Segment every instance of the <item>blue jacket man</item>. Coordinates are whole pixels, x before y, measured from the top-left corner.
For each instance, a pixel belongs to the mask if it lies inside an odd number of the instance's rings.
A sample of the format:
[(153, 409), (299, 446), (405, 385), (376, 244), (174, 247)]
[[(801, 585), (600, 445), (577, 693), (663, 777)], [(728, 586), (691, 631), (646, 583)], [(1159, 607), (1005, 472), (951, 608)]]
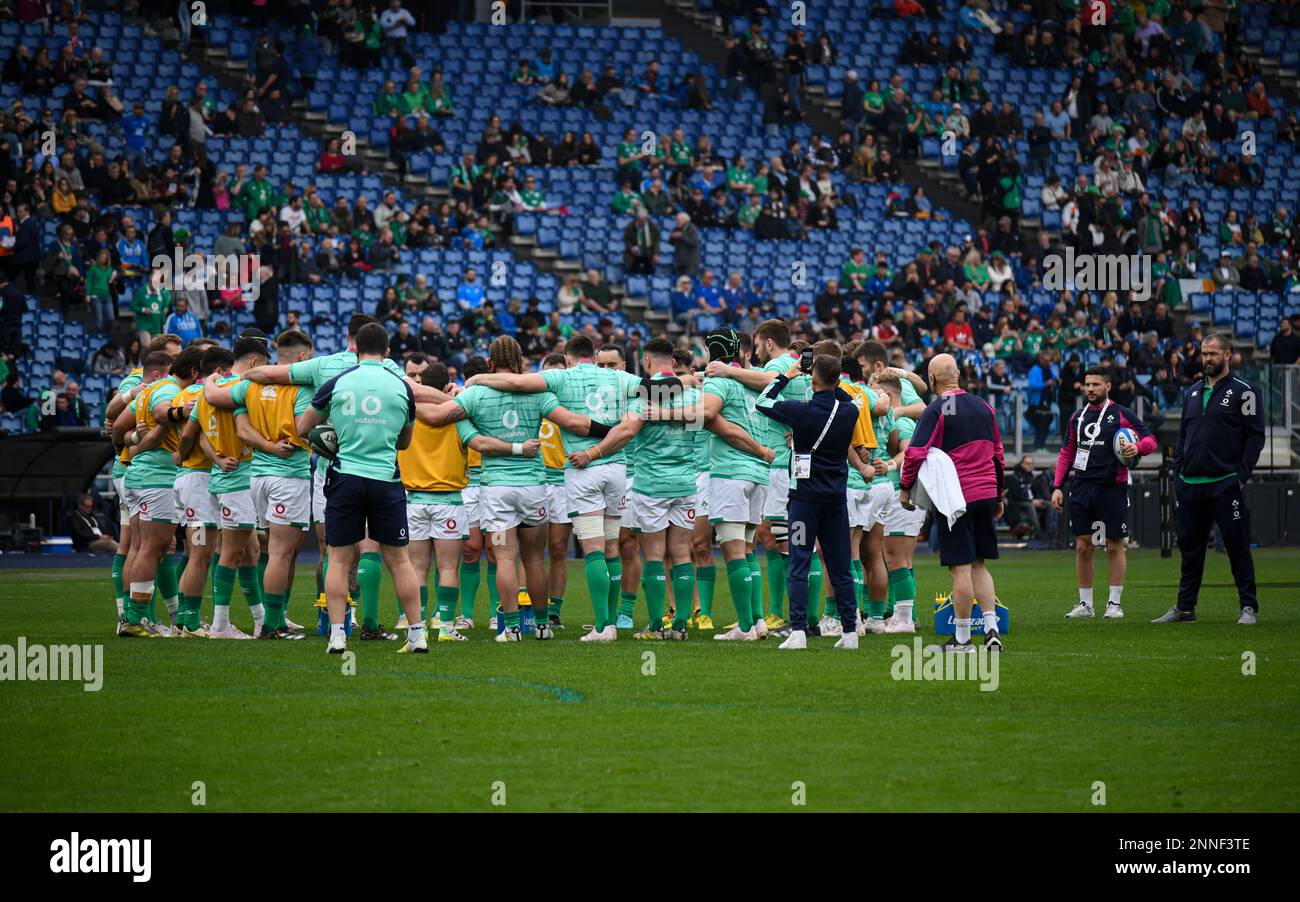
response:
[(850, 531), (847, 503), (847, 466), (860, 464), (853, 446), (860, 410), (855, 399), (840, 387), (841, 360), (825, 353), (813, 361), (811, 371), (813, 394), (809, 401), (778, 400), (790, 379), (800, 374), (798, 366), (778, 377), (759, 395), (756, 410), (790, 428), (792, 441), (791, 474), (788, 513), (790, 558), (788, 584), (791, 632), (781, 649), (806, 649), (808, 589), (808, 573), (813, 553), (819, 544), (827, 578), (833, 589), (844, 634), (835, 647), (858, 648), (853, 578), (850, 567)]

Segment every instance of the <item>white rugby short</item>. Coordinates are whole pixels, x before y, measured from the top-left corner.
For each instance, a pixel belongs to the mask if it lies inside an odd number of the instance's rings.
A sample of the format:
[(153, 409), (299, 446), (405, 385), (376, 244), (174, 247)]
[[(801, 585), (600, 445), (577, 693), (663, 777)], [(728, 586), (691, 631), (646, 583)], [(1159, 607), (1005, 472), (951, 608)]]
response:
[(710, 477), (710, 472), (697, 472), (696, 477), (696, 502), (697, 516), (707, 520), (709, 511)]
[(436, 540), (463, 540), (468, 538), (469, 528), (463, 505), (447, 504), (407, 503), (408, 535), (411, 541)]
[(628, 509), (634, 524), (631, 528), (644, 533), (654, 533), (662, 531), (671, 525), (690, 530), (694, 528), (697, 513), (694, 496), (671, 498), (652, 497), (632, 490), (629, 494)]
[(885, 512), (883, 522), (885, 535), (899, 535), (913, 537), (918, 536), (925, 521), (926, 511), (919, 507), (912, 511), (905, 510), (899, 501), (899, 493), (895, 491)]
[(220, 511), (219, 529), (254, 529), (257, 519), (250, 489), (223, 493), (215, 495)]
[(708, 515), (711, 523), (744, 523), (757, 526), (761, 523), (767, 486), (743, 480), (724, 478), (711, 475), (709, 481), (709, 500)]
[(312, 479), (311, 510), (311, 520), (315, 523), (324, 523), (326, 502), (324, 491), (328, 461), (323, 458), (317, 457)]
[(475, 528), (481, 526), (480, 494), (481, 485), (468, 485), (461, 491), (462, 501), (467, 528)]
[(765, 520), (784, 521), (788, 519), (788, 499), (790, 488), (790, 478), (788, 466), (772, 467), (769, 472), (769, 481), (762, 513)]
[(129, 515), (133, 517), (138, 516), (142, 522), (166, 522), (175, 524), (181, 522), (181, 512), (177, 503), (176, 489), (173, 485), (165, 488), (138, 488), (126, 487), (126, 496)]
[(565, 486), (567, 505), (566, 513), (570, 516), (588, 514), (604, 511), (607, 518), (621, 517), (621, 503), (627, 490), (626, 466), (622, 463), (608, 463), (584, 468), (566, 468), (565, 473)]
[(870, 514), (870, 506), (868, 489), (847, 488), (847, 505), (849, 524), (851, 528), (867, 526)]
[(313, 486), (305, 479), (282, 476), (252, 476), (250, 482), (250, 490), (258, 527), (264, 529), (270, 524), (294, 526), (304, 530), (308, 528), (312, 517), (312, 502)]
[(886, 510), (897, 493), (891, 481), (883, 482), (870, 484), (867, 491), (868, 503), (868, 509), (865, 528), (872, 528), (877, 524), (883, 524)]
[(520, 526), (537, 526), (547, 522), (548, 510), (548, 493), (545, 485), (518, 486), (503, 485), (479, 486), (479, 512), (481, 528), (487, 532), (499, 532)]
[(548, 502), (548, 523), (566, 525), (572, 522), (568, 512), (568, 505), (565, 485), (560, 483), (546, 483)]
[(178, 504), (182, 517), (182, 525), (189, 527), (197, 527), (201, 525), (215, 527), (218, 522), (219, 514), (215, 498), (209, 492), (210, 470), (182, 469), (178, 471), (175, 489)]

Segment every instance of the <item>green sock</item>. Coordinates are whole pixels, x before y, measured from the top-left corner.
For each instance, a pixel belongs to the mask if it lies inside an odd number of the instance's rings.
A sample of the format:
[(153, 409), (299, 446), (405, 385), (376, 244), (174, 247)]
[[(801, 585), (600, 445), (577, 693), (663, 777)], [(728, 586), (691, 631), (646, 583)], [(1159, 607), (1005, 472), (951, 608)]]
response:
[(662, 560), (646, 560), (643, 567), (642, 580), (642, 586), (645, 592), (648, 615), (648, 627), (653, 630), (662, 629), (662, 620), (664, 613), (667, 586), (666, 581), (664, 564)]
[(609, 609), (607, 601), (610, 589), (610, 573), (603, 551), (593, 551), (584, 555), (584, 570), (592, 605), (596, 631), (604, 630), (609, 624)]
[[(620, 596), (618, 610), (620, 616), (634, 617), (637, 598), (636, 593), (632, 593), (620, 592)], [(643, 574), (643, 587), (644, 585), (644, 572)]]
[(284, 626), (283, 614), (284, 604), (284, 594), (265, 592), (264, 597), (264, 615), (263, 628), (273, 630), (279, 629)]
[(189, 559), (188, 553), (180, 555), (175, 564), (175, 571), (178, 577), (184, 573), (188, 567)]
[(217, 564), (214, 571), (214, 587), (213, 592), (214, 606), (223, 606), (227, 608), (231, 605), (236, 577), (236, 569)]
[(505, 624), (507, 628), (518, 628), (520, 625), (520, 612), (517, 608), (514, 612), (504, 612)]
[(262, 589), (264, 595), (265, 593), (265, 585), (264, 574), (269, 561), (269, 554), (264, 546), (259, 555), (257, 566), (257, 583)]
[(610, 583), (607, 595), (608, 619), (610, 623), (616, 623), (618, 614), (618, 603), (621, 590), (621, 581), (622, 569), (621, 558), (617, 557), (606, 557), (605, 559), (609, 575)]
[(850, 565), (851, 575), (853, 580), (855, 605), (861, 610), (865, 610), (866, 603), (864, 568), (861, 560), (851, 560)]
[(127, 622), (133, 625), (139, 625), (143, 619), (147, 616), (148, 610), (148, 604), (145, 602), (134, 601), (128, 597), (124, 602), (124, 608), (123, 612)]
[(325, 593), (325, 577), (328, 567), (328, 551), (322, 553), (321, 562), (316, 575), (316, 589), (318, 597)]
[(179, 597), (180, 601), (180, 609), (176, 624), (192, 630), (196, 627), (193, 617), (195, 613), (193, 596), (182, 593)]
[(497, 564), (493, 562), (488, 562), (486, 573), (489, 604), (488, 614), (490, 618), (497, 615), (498, 609), (500, 605), (499, 593), (496, 580), (497, 568)]
[(691, 614), (691, 601), (694, 595), (695, 573), (695, 568), (688, 563), (674, 565), (671, 572), (674, 598), (677, 600), (674, 614), (673, 625), (675, 629), (685, 629)]
[(357, 571), (357, 580), (361, 596), (363, 628), (367, 630), (377, 630), (379, 626), (379, 597), (382, 574), (382, 559), (380, 553), (368, 552), (361, 555)]
[(237, 575), (240, 586), (250, 608), (262, 604), (265, 612), (265, 601), (260, 584), (257, 577), (257, 569), (255, 565), (237, 568)]
[(751, 580), (752, 576), (748, 560), (743, 557), (727, 561), (727, 578), (739, 627), (744, 633), (753, 628)]
[(471, 563), (461, 562), (459, 571), (460, 581), (460, 601), (461, 615), (466, 618), (472, 619), (474, 602), (481, 579), (481, 564), (477, 561)]
[(557, 619), (561, 617), (561, 611), (564, 599), (561, 597), (553, 596), (549, 596), (548, 601), (548, 611), (547, 609), (548, 619), (553, 616)]
[(869, 617), (873, 619), (883, 619), (886, 603), (884, 599), (870, 599), (867, 608)]
[(716, 565), (697, 567), (695, 574), (699, 592), (701, 616), (712, 617), (713, 602), (716, 585)]
[(177, 573), (175, 567), (175, 557), (165, 553), (161, 558), (155, 574), (157, 593), (164, 601), (168, 617), (167, 622), (172, 622), (175, 615), (178, 611), (179, 594)]
[(808, 577), (808, 611), (807, 616), (809, 622), (815, 623), (821, 619), (823, 608), (823, 600), (822, 591), (824, 575), (821, 561), (819, 555), (814, 552), (810, 561)]
[(776, 616), (784, 618), (788, 578), (788, 557), (774, 548), (766, 552), (767, 571), (766, 578), (769, 590), (770, 608), (770, 613)]
[(751, 615), (754, 621), (763, 619), (762, 589), (763, 583), (763, 575), (755, 553), (747, 553), (746, 558), (751, 574), (750, 588), (751, 592)]
[(442, 623), (442, 629), (450, 629), (454, 623), (459, 589), (455, 587), (446, 587), (438, 586), (435, 591), (435, 600), (437, 613)]
[(888, 618), (892, 616), (897, 598), (896, 596), (895, 583), (892, 572), (890, 572), (887, 587), (887, 593), (885, 613), (885, 617)]
[(421, 620), (428, 620), (427, 610), (428, 606), (428, 586), (423, 584), (420, 588), (420, 602)]
[(127, 596), (124, 590), (123, 572), (126, 556), (121, 554), (115, 554), (112, 562), (111, 573), (115, 599), (121, 612), (125, 614), (125, 604)]

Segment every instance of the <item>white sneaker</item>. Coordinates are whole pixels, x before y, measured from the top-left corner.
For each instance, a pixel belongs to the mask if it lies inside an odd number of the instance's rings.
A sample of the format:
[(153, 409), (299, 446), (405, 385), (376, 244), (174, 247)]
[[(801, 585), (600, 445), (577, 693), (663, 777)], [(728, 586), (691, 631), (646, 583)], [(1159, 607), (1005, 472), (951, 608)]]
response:
[(500, 642), (520, 642), (522, 637), (519, 627), (507, 627), (495, 636), (495, 641)]
[(869, 634), (884, 634), (887, 630), (887, 625), (883, 618), (868, 618), (864, 621), (863, 632), (858, 635)]
[(164, 638), (176, 638), (181, 636), (181, 632), (173, 626), (163, 623), (152, 623), (148, 626), (155, 632), (157, 636)]
[(857, 611), (857, 615), (855, 633), (859, 636), (865, 635), (867, 628), (867, 618), (862, 615), (861, 611)]
[(407, 617), (405, 613), (402, 613), (399, 617), (393, 628), (393, 631), (409, 629), (410, 625)]
[(780, 649), (807, 649), (806, 634), (804, 631), (791, 631), (789, 637), (779, 645)]
[(488, 625), (489, 630), (497, 630), (497, 619), (496, 615), (489, 618)]
[(593, 627), (587, 633), (580, 637), (579, 641), (586, 642), (611, 642), (617, 640), (617, 627), (611, 624), (603, 630), (597, 630)]
[(1092, 607), (1087, 605), (1080, 601), (1064, 616), (1068, 619), (1090, 619), (1094, 617), (1094, 612)]
[(842, 636), (837, 642), (834, 647), (838, 649), (846, 649), (855, 650), (859, 648), (858, 637), (856, 632), (851, 632)]
[(327, 644), (327, 654), (343, 654), (347, 649), (346, 636), (342, 634), (331, 636)]
[(549, 640), (554, 639), (554, 634), (548, 623), (538, 623), (535, 628), (535, 639), (540, 640)]
[(911, 620), (904, 622), (895, 616), (885, 623), (885, 627), (884, 632), (889, 634), (898, 633), (914, 634), (916, 631), (915, 626)]
[(1124, 619), (1124, 612), (1121, 603), (1108, 602), (1104, 614), (1104, 619)]
[(842, 626), (839, 620), (835, 618), (823, 618), (819, 626), (822, 637), (839, 637), (844, 635)]
[(427, 620), (427, 628), (430, 630), (437, 630), (441, 629), (443, 625), (439, 614), (435, 613)]
[(252, 637), (245, 633), (232, 623), (222, 630), (209, 629), (208, 638), (215, 639), (250, 640)]
[(475, 628), (474, 620), (463, 616), (458, 616), (454, 624), (454, 629), (458, 631), (467, 630), (471, 630)]
[(760, 640), (768, 638), (769, 631), (764, 619), (760, 618), (756, 620), (752, 629), (756, 636)]
[(714, 639), (718, 641), (757, 641), (758, 637), (752, 628), (747, 632), (740, 630), (739, 625), (727, 632), (719, 635), (715, 635)]
[(414, 642), (408, 638), (401, 651), (403, 653), (412, 653), (427, 654), (429, 650), (426, 635), (422, 630)]
[(305, 632), (305, 627), (292, 621), (286, 615), (285, 620), (285, 627), (292, 632)]

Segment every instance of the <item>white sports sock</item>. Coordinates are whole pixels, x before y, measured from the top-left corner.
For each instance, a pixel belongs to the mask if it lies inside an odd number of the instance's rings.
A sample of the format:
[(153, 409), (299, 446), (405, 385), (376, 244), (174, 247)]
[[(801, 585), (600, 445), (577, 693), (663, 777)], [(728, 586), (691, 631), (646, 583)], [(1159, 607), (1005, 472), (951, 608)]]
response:
[(255, 604), (250, 606), (250, 611), (252, 614), (255, 625), (260, 627), (264, 622), (264, 604)]
[(336, 637), (345, 638), (344, 623), (333, 624), (333, 622), (330, 627), (330, 637), (331, 641)]
[(408, 645), (416, 645), (423, 634), (424, 630), (424, 626), (422, 622), (419, 625), (408, 627), (407, 641)]
[(1079, 593), (1080, 602), (1090, 609), (1093, 605), (1093, 588), (1091, 587), (1084, 588), (1080, 586)]
[(983, 628), (985, 633), (997, 632), (997, 621), (996, 610), (989, 612), (982, 612)]
[(179, 607), (179, 598), (176, 596), (164, 599), (164, 603), (169, 616), (173, 622)]
[(214, 605), (212, 628), (215, 631), (221, 631), (230, 627), (229, 610), (229, 605)]
[(895, 606), (895, 616), (901, 623), (911, 623), (912, 619), (914, 600), (909, 600), (905, 601), (896, 601)]
[(117, 610), (119, 615), (119, 620), (124, 618), (124, 600), (121, 596), (116, 599)]
[(971, 618), (957, 618), (955, 621), (955, 637), (958, 643), (970, 643), (972, 622)]
[(1110, 585), (1109, 588), (1109, 603), (1117, 605), (1121, 605), (1121, 598), (1123, 590), (1123, 586)]

